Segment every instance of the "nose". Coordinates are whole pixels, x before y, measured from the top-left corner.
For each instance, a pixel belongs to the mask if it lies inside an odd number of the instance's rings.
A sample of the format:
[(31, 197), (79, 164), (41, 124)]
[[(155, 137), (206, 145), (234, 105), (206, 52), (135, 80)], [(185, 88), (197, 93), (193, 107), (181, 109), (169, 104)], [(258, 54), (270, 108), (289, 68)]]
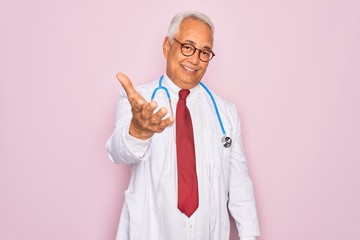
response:
[(198, 49), (196, 49), (195, 53), (192, 55), (188, 57), (188, 60), (193, 64), (198, 64), (200, 60), (200, 50)]

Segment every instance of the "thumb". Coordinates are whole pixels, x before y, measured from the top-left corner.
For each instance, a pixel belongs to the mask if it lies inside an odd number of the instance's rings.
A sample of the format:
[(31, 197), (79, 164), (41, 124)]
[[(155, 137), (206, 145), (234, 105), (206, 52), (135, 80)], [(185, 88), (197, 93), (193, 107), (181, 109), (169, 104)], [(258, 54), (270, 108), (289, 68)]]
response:
[(120, 72), (116, 74), (116, 76), (118, 80), (121, 84), (128, 96), (136, 92), (131, 81), (130, 80), (126, 75)]

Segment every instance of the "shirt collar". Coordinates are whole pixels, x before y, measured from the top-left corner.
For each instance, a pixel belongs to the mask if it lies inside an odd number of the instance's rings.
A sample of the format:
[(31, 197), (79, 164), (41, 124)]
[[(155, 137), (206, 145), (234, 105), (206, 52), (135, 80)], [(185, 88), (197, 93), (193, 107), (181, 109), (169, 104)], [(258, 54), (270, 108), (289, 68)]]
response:
[[(172, 80), (165, 74), (164, 75), (162, 85), (164, 86), (168, 89), (171, 99), (173, 102), (177, 102), (179, 97), (178, 98), (178, 93), (181, 89), (181, 88), (174, 84)], [(198, 97), (200, 91), (200, 86), (198, 83), (196, 86), (191, 89), (189, 89), (190, 91), (190, 93), (187, 99), (195, 102)]]

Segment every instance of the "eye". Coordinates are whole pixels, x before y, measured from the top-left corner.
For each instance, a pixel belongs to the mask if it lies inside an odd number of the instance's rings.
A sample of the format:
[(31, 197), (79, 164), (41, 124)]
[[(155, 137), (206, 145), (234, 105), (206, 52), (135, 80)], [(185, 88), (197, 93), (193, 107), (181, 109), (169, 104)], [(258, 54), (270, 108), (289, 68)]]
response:
[(204, 51), (204, 50), (200, 53), (204, 56), (209, 57), (211, 53), (210, 51)]
[(183, 49), (189, 51), (193, 51), (194, 49), (195, 48), (191, 45), (185, 44), (184, 46), (183, 44)]
[(190, 55), (194, 54), (195, 50), (195, 47), (189, 44), (184, 44), (182, 47), (182, 53), (186, 56), (192, 56)]

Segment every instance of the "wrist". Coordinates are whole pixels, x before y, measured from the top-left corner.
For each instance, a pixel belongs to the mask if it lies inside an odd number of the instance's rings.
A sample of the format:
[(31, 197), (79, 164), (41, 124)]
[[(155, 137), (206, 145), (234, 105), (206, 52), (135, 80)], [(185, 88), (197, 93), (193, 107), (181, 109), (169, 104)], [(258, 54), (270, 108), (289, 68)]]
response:
[(139, 130), (131, 121), (129, 128), (129, 135), (135, 138), (142, 140), (146, 140), (152, 137), (154, 133), (152, 132), (141, 130)]

